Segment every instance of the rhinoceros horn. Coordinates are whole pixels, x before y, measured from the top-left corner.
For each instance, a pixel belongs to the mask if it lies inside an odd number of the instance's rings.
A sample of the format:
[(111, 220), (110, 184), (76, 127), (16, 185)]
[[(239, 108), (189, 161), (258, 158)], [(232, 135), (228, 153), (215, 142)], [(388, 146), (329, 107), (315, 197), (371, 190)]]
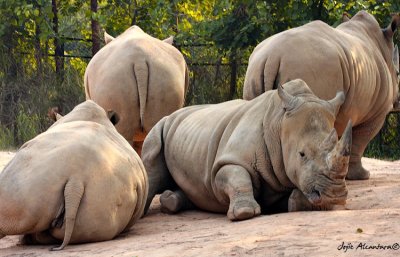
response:
[[(329, 170), (327, 175), (333, 179), (345, 179), (347, 174), (350, 155), (352, 142), (352, 124), (351, 119), (347, 125), (345, 130), (341, 138), (338, 143), (334, 146), (333, 150), (329, 152), (326, 159), (328, 166)], [(332, 137), (331, 133), (328, 137)]]

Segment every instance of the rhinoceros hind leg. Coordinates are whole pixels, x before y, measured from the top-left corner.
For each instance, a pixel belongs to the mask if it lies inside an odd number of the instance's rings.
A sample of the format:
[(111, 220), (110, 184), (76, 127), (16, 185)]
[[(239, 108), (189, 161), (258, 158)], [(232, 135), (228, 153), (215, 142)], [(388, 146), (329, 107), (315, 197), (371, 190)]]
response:
[(349, 171), (346, 177), (347, 179), (352, 180), (365, 180), (369, 179), (370, 175), (370, 172), (363, 167), (361, 162), (361, 158), (360, 156), (360, 160), (351, 160), (349, 164)]
[(30, 234), (26, 234), (21, 237), (20, 239), (20, 243), (24, 245), (28, 245), (47, 244), (56, 244), (60, 242), (61, 241), (55, 238), (47, 231), (42, 231), (44, 232), (39, 232)]
[(350, 180), (364, 180), (369, 179), (370, 175), (369, 171), (362, 166), (361, 159), (366, 148), (369, 142), (374, 138), (381, 128), (385, 120), (386, 115), (381, 115), (381, 116), (372, 120), (359, 125), (353, 128), (352, 133), (352, 144), (351, 155), (349, 165), (349, 170), (346, 178)]
[(167, 190), (162, 193), (160, 197), (161, 209), (162, 212), (171, 214), (176, 213), (180, 211), (191, 209), (193, 209), (194, 205), (191, 202), (183, 192), (183, 191), (179, 190), (173, 191)]
[(288, 201), (288, 212), (305, 211), (324, 210), (328, 210), (332, 209), (333, 206), (329, 205), (322, 205), (320, 206), (312, 205), (304, 195), (299, 189), (294, 189), (291, 194)]
[(217, 190), (223, 199), (229, 199), (229, 209), (227, 215), (230, 220), (242, 220), (249, 219), (256, 216), (260, 215), (261, 211), (259, 204), (255, 201), (253, 193), (253, 189), (250, 175), (243, 167), (236, 165), (224, 165), (217, 173), (215, 180)]

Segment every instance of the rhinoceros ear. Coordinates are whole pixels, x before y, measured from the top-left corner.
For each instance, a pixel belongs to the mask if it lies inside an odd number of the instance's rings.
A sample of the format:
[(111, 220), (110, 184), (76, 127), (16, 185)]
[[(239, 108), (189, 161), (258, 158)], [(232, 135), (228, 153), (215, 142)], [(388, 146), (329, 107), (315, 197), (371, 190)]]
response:
[(343, 92), (341, 91), (339, 91), (334, 98), (328, 101), (331, 105), (333, 108), (335, 115), (335, 117), (338, 113), (341, 106), (344, 102), (345, 100), (345, 96)]
[(49, 108), (48, 113), (49, 114), (47, 114), (50, 119), (55, 122), (56, 121), (63, 117), (60, 113), (61, 113), (61, 108), (57, 106), (55, 107), (53, 107)]
[(174, 41), (174, 37), (172, 36), (169, 37), (163, 40), (164, 42), (172, 45)]
[(282, 102), (283, 106), (283, 109), (284, 107), (285, 111), (289, 111), (294, 109), (296, 105), (296, 97), (293, 96), (287, 92), (283, 89), (282, 85), (278, 85), (278, 94)]
[(399, 57), (399, 53), (398, 46), (396, 45), (393, 52), (393, 62), (396, 72), (399, 73), (400, 69)]
[(400, 25), (400, 15), (398, 14), (393, 14), (392, 16), (392, 20), (390, 24), (389, 24), (387, 28), (383, 29), (383, 32), (386, 38), (391, 39), (392, 39), (395, 32)]
[(120, 119), (118, 114), (115, 112), (111, 110), (108, 110), (107, 112), (107, 116), (111, 122), (114, 126), (118, 123)]
[(342, 23), (346, 22), (350, 20), (350, 15), (346, 12), (345, 11), (342, 15)]
[(110, 43), (113, 39), (114, 41), (114, 37), (113, 37), (106, 32), (104, 32), (104, 39), (106, 44)]

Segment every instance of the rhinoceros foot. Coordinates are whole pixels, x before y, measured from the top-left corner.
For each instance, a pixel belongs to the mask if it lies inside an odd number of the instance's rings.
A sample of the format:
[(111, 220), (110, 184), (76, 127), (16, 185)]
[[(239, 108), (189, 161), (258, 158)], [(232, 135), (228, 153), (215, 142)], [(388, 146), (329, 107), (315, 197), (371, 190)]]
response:
[(171, 214), (176, 213), (183, 210), (191, 209), (194, 207), (193, 205), (184, 193), (180, 190), (173, 191), (167, 190), (162, 193), (160, 197), (161, 209), (162, 212)]
[(237, 198), (232, 202), (231, 202), (227, 215), (230, 220), (234, 221), (239, 220), (243, 220), (252, 218), (261, 214), (261, 209), (259, 205), (254, 199), (253, 197), (239, 197), (241, 198)]
[(349, 169), (346, 179), (351, 180), (365, 180), (369, 179), (370, 176), (370, 172), (363, 167), (361, 163), (361, 161), (352, 162), (350, 161), (349, 165)]

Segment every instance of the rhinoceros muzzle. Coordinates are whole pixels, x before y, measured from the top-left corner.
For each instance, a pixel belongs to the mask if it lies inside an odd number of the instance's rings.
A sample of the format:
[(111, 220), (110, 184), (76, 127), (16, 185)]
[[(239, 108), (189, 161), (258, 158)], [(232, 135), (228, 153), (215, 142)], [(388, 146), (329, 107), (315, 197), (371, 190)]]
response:
[(343, 134), (340, 140), (338, 142), (335, 128), (332, 131), (324, 141), (320, 149), (324, 151), (329, 151), (326, 156), (326, 160), (327, 168), (324, 172), (326, 180), (328, 181), (317, 183), (325, 186), (314, 186), (310, 192), (304, 194), (311, 204), (318, 206), (326, 204), (345, 204), (347, 196), (347, 190), (345, 184), (345, 180), (348, 170), (352, 140), (352, 123), (349, 121)]
[(319, 190), (314, 189), (310, 192), (312, 193), (305, 194), (305, 195), (311, 204), (316, 205), (321, 205), (322, 203), (322, 198), (321, 194)]

